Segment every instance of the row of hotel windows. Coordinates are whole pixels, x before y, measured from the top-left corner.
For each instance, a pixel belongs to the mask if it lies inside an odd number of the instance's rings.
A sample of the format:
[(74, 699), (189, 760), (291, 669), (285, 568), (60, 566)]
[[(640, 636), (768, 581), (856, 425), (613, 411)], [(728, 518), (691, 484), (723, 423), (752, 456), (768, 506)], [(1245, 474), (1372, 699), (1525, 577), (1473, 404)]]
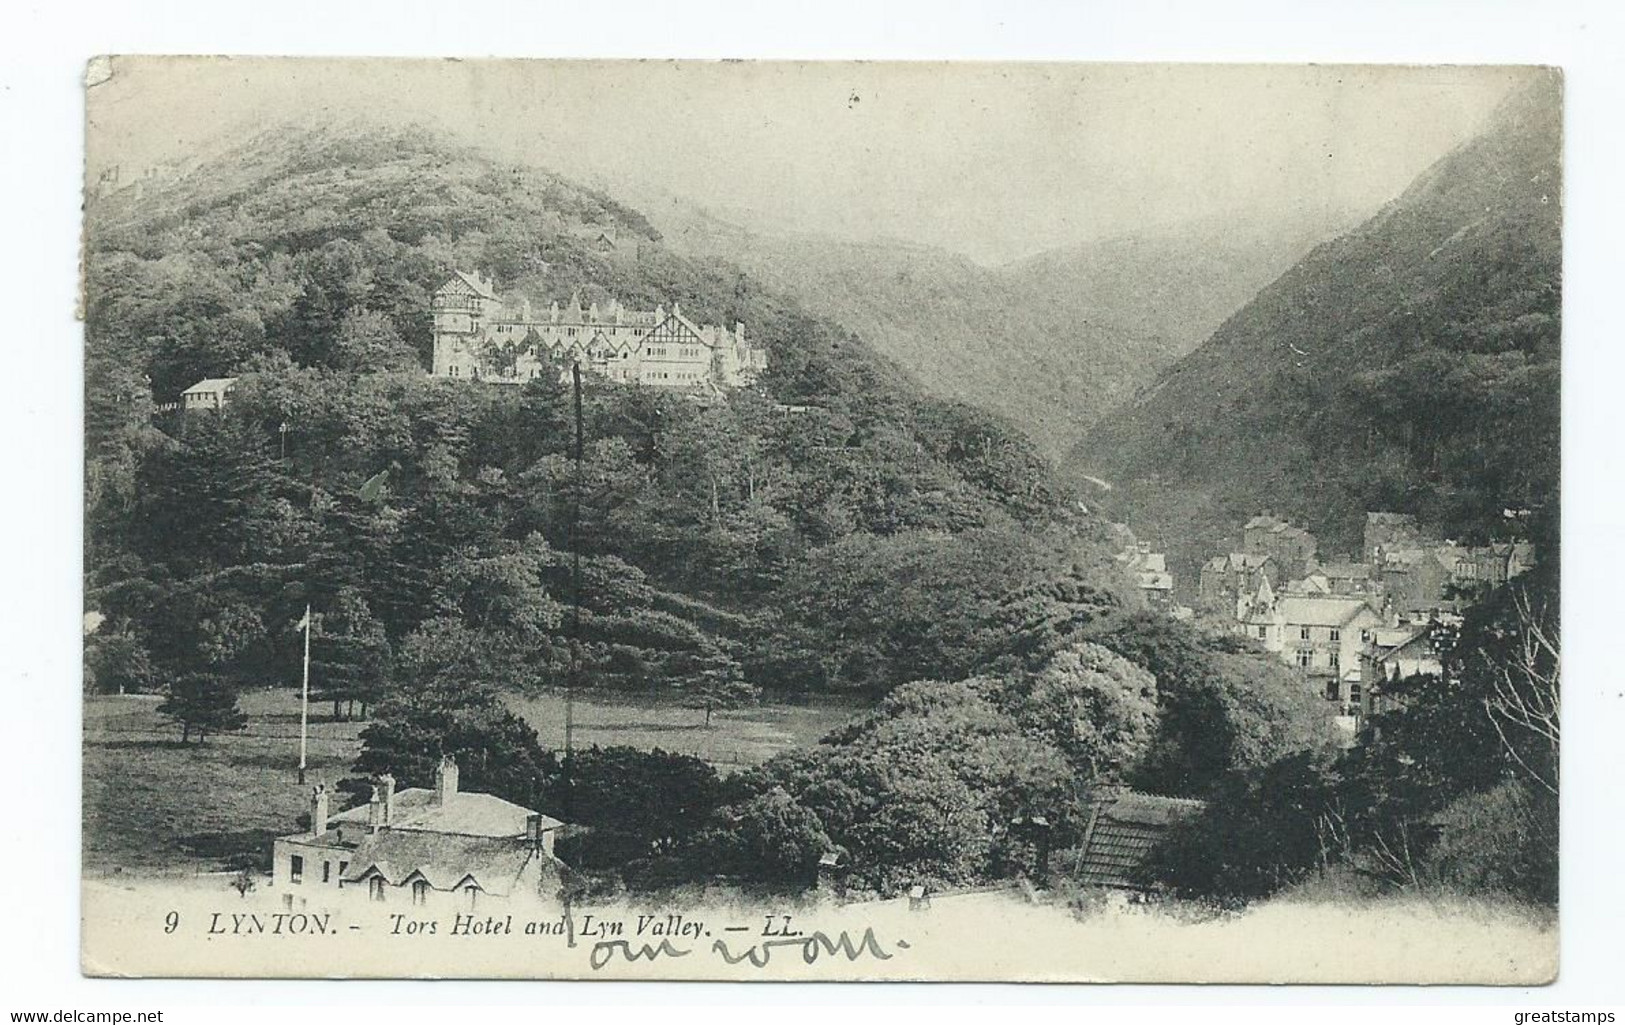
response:
[[(426, 880), (418, 879), (411, 884), (410, 891), (412, 904), (420, 906), (426, 904), (431, 888)], [(372, 876), (368, 882), (369, 899), (376, 902), (383, 902), (386, 898), (388, 884), (381, 876)], [(304, 856), (291, 854), (289, 879), (291, 884), (302, 884), (304, 873)], [(460, 889), (470, 909), (475, 905), (479, 889), (477, 885), (471, 882)], [(322, 883), (327, 884), (333, 880), (333, 862), (323, 860), (322, 865)], [(348, 866), (348, 861), (340, 861), (337, 871), (341, 879)]]
[(647, 371), (642, 375), (644, 379), (657, 380), (697, 381), (706, 376), (698, 372), (685, 372)]
[[(553, 325), (547, 324), (539, 325), (527, 323), (500, 323), (493, 326), (498, 334), (512, 334), (522, 331), (526, 333), (533, 327), (539, 327), (545, 330), (553, 330)], [(617, 326), (595, 326), (595, 330), (605, 332), (611, 337), (617, 337), (621, 328)], [(566, 337), (577, 337), (582, 328), (572, 326), (563, 328)], [(630, 327), (626, 329), (631, 332), (633, 337), (640, 337), (646, 332), (646, 328)]]
[[(663, 371), (648, 371), (643, 376), (649, 379), (692, 381), (700, 380), (707, 375), (700, 372), (681, 372), (671, 373)], [(462, 367), (456, 364), (450, 364), (447, 369), (447, 376), (456, 377), (463, 376)], [(469, 368), (469, 376), (474, 380), (482, 379), (482, 369), (477, 366)], [(529, 378), (536, 379), (543, 375), (540, 367), (531, 368)], [(616, 371), (619, 376), (627, 376), (628, 372)]]
[[(1312, 640), (1312, 627), (1302, 625), (1299, 629), (1299, 640)], [(1341, 637), (1340, 628), (1328, 628), (1327, 640), (1334, 642), (1340, 641)], [(1373, 639), (1373, 633), (1368, 629), (1362, 629), (1360, 635), (1361, 644), (1369, 644)], [(1258, 625), (1256, 629), (1256, 636), (1261, 639), (1268, 638), (1268, 625)]]

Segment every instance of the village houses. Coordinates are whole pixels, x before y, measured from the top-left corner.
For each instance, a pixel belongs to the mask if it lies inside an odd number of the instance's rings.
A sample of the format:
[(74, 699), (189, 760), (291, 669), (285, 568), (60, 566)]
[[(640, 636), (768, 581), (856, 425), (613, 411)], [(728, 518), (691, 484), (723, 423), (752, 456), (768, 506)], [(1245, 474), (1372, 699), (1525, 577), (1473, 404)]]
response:
[(1312, 594), (1277, 594), (1265, 579), (1254, 594), (1239, 601), (1236, 613), (1238, 630), (1304, 671), (1316, 691), (1338, 705), (1342, 715), (1353, 716), (1363, 700), (1360, 655), (1386, 620), (1365, 598), (1346, 595)]
[(1369, 512), (1366, 519), (1363, 538), (1365, 555), (1379, 590), (1398, 613), (1420, 613), (1458, 610), (1461, 596), (1482, 587), (1497, 587), (1525, 571), (1532, 565), (1533, 553), (1529, 543), (1508, 541), (1481, 546), (1469, 546), (1433, 537), (1421, 528), (1413, 515), (1388, 512)]
[(1268, 555), (1283, 575), (1289, 579), (1303, 577), (1312, 566), (1316, 557), (1317, 543), (1315, 536), (1304, 529), (1265, 512), (1253, 517), (1244, 525), (1242, 533), (1242, 552)]
[(439, 905), (469, 912), (489, 901), (525, 896), (548, 899), (557, 891), (561, 866), (552, 853), (561, 821), (488, 794), (460, 791), (457, 762), (444, 757), (437, 770), (434, 788), (396, 788), (392, 775), (380, 776), (368, 803), (330, 816), (329, 795), (322, 785), (312, 790), (309, 829), (274, 840), (271, 883), (289, 905), (313, 895), (349, 891), (372, 902), (422, 907)]
[[(1387, 512), (1368, 512), (1364, 530), (1362, 560), (1318, 562), (1314, 536), (1265, 512), (1249, 520), (1243, 528), (1243, 551), (1212, 557), (1202, 567), (1199, 591), (1204, 608), (1211, 613), (1229, 603), (1236, 631), (1255, 640), (1286, 662), (1303, 670), (1310, 687), (1337, 706), (1347, 725), (1386, 707), (1381, 684), (1417, 674), (1442, 672), (1441, 646), (1464, 598), (1478, 585), (1497, 586), (1528, 569), (1534, 556), (1527, 542), (1505, 542), (1476, 547), (1430, 537), (1412, 515)], [(1289, 565), (1303, 572), (1287, 574)]]
[(1276, 586), (1282, 582), (1279, 568), (1269, 555), (1263, 553), (1233, 552), (1226, 555), (1215, 556), (1202, 565), (1199, 575), (1198, 591), (1199, 605), (1208, 610), (1223, 609), (1226, 615), (1232, 612), (1239, 597), (1256, 592), (1260, 583), (1266, 580)]
[(1175, 608), (1173, 575), (1168, 571), (1165, 553), (1152, 552), (1149, 542), (1135, 542), (1115, 557), (1122, 564), (1151, 607), (1172, 612)]
[(1361, 676), (1365, 684), (1363, 700), (1357, 714), (1366, 715), (1384, 712), (1394, 707), (1393, 697), (1384, 693), (1384, 685), (1415, 675), (1440, 675), (1443, 671), (1442, 649), (1448, 634), (1447, 624), (1435, 618), (1416, 623), (1403, 623), (1377, 628), (1372, 641), (1361, 654)]

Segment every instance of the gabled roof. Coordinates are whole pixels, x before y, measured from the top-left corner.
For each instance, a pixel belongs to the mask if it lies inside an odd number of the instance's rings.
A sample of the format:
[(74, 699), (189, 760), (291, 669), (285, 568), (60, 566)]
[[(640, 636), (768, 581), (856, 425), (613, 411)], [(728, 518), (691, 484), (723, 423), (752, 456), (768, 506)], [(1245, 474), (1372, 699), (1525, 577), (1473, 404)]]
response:
[(515, 838), (480, 837), (388, 829), (364, 838), (354, 852), (341, 881), (351, 885), (379, 875), (390, 885), (402, 885), (418, 876), (440, 891), (453, 889), (470, 877), (483, 891), (502, 896), (510, 895), (525, 866), (534, 858), (546, 856), (521, 837)]
[[(383, 832), (412, 831), (452, 834), (479, 837), (517, 837), (525, 835), (528, 822), (534, 811), (489, 794), (466, 792), (456, 792), (445, 806), (435, 803), (435, 791), (424, 788), (407, 788), (395, 793), (393, 817)], [(367, 824), (369, 806), (363, 804), (330, 817), (329, 822)], [(543, 815), (543, 830), (563, 825), (559, 820)]]
[(183, 395), (203, 392), (216, 393), (228, 390), (237, 382), (238, 378), (234, 377), (214, 378), (204, 379), (183, 391)]
[(1406, 571), (1420, 564), (1434, 556), (1433, 552), (1423, 548), (1405, 548), (1383, 552), (1383, 565), (1385, 570)]
[(1376, 649), (1372, 657), (1374, 661), (1381, 663), (1399, 658), (1409, 649), (1414, 649), (1419, 642), (1428, 642), (1437, 624), (1425, 623), (1404, 629), (1398, 636), (1390, 635), (1385, 636), (1386, 631), (1379, 631), (1372, 648)]
[(1363, 599), (1349, 596), (1321, 595), (1287, 595), (1278, 600), (1277, 608), (1284, 623), (1293, 626), (1316, 626), (1341, 627), (1357, 617), (1362, 611), (1377, 615)]
[(1331, 594), (1330, 583), (1326, 576), (1317, 572), (1300, 579), (1287, 583), (1283, 593), (1303, 595)]
[[(675, 307), (646, 332), (645, 341), (666, 342), (675, 341), (686, 344), (701, 344), (715, 348), (714, 340), (709, 334), (690, 320)], [(656, 337), (663, 332), (676, 336), (675, 339), (663, 339)]]
[(1166, 558), (1165, 553), (1158, 553), (1131, 547), (1118, 554), (1115, 558), (1131, 570), (1163, 574), (1167, 573)]
[(463, 292), (465, 290), (486, 299), (498, 299), (491, 286), (476, 275), (459, 270), (453, 270), (453, 277), (440, 287), (437, 291)]

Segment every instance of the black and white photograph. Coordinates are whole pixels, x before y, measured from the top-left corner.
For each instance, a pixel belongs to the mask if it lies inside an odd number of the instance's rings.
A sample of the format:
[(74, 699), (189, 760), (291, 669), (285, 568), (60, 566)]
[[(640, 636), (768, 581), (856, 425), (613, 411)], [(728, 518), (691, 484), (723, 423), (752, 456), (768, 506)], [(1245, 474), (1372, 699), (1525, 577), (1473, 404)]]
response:
[(423, 59), (99, 56), (84, 68), (81, 970), (89, 976), (184, 977), (1547, 985), (1559, 975), (1564, 72), (1547, 65)]

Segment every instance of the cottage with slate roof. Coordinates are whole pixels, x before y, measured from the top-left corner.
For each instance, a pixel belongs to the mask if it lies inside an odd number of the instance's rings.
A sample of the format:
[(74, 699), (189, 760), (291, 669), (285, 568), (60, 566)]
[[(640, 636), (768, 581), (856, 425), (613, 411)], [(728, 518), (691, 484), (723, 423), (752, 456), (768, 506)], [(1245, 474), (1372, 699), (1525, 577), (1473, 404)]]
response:
[(557, 891), (561, 865), (553, 855), (555, 837), (563, 822), (491, 795), (460, 791), (457, 762), (445, 757), (437, 770), (435, 787), (396, 790), (393, 776), (380, 776), (368, 804), (329, 816), (327, 791), (320, 785), (312, 793), (309, 831), (278, 837), (273, 846), (272, 886), (289, 899), (350, 891), (374, 902), (420, 907), (439, 906), (468, 912), (486, 902), (524, 896), (547, 899)]

